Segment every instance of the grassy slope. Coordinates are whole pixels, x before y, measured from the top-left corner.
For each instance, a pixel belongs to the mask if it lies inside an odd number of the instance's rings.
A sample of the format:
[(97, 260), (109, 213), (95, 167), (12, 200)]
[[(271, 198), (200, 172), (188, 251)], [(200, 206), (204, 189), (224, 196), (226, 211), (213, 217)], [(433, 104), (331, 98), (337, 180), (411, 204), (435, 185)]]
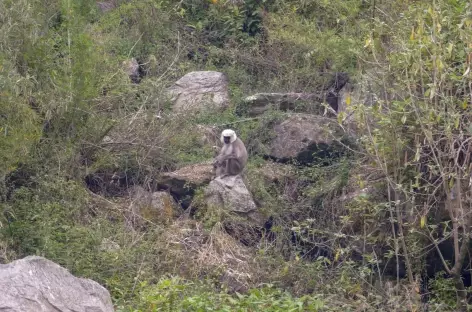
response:
[[(258, 120), (233, 124), (253, 153), (249, 169), (251, 191), (264, 205), (264, 212), (275, 217), (276, 240), (262, 242), (257, 250), (247, 250), (224, 235), (214, 223), (202, 233), (193, 222), (175, 225), (155, 224), (142, 233), (127, 230), (123, 225), (126, 207), (119, 200), (98, 198), (86, 190), (84, 180), (90, 172), (122, 170), (141, 183), (159, 172), (210, 158), (211, 150), (202, 150), (190, 133), (196, 123), (217, 126), (241, 119), (233, 113), (243, 97), (256, 92), (284, 91), (309, 92), (321, 89), (335, 72), (348, 72), (355, 82), (367, 68), (360, 59), (373, 57), (363, 50), (368, 36), (379, 45), (406, 26), (396, 24), (397, 16), (409, 7), (401, 1), (392, 1), (374, 10), (366, 1), (265, 1), (246, 0), (246, 7), (231, 6), (224, 1), (207, 2), (203, 1), (121, 1), (118, 8), (106, 14), (98, 12), (93, 1), (54, 1), (46, 6), (38, 0), (26, 5), (26, 1), (4, 2), (0, 4), (0, 75), (0, 132), (5, 133), (0, 139), (0, 176), (7, 176), (6, 185), (0, 187), (2, 215), (0, 238), (0, 256), (4, 262), (30, 254), (43, 255), (67, 267), (75, 274), (92, 278), (106, 285), (123, 311), (135, 306), (145, 311), (166, 304), (171, 309), (203, 309), (219, 301), (219, 312), (229, 308), (249, 311), (257, 303), (281, 310), (303, 305), (309, 310), (316, 310), (325, 303), (328, 309), (353, 309), (360, 304), (373, 311), (380, 305), (394, 305), (409, 294), (397, 293), (388, 296), (371, 287), (372, 267), (366, 263), (341, 261), (349, 252), (349, 239), (334, 235), (349, 224), (325, 213), (326, 209), (341, 214), (346, 212), (329, 199), (340, 196), (352, 159), (321, 168), (315, 167), (295, 171), (296, 183), (266, 184), (256, 172), (264, 162), (258, 155), (264, 148), (260, 133), (271, 120), (280, 116), (275, 113)], [(191, 70), (219, 70), (229, 76), (232, 107), (221, 115), (202, 114), (187, 120), (171, 120), (162, 125), (147, 125), (134, 135), (157, 137), (161, 148), (151, 154), (146, 149), (117, 152), (98, 149), (96, 145), (112, 127), (140, 111), (151, 116), (158, 110), (168, 113), (168, 104), (163, 100), (163, 89)], [(189, 284), (204, 275), (210, 284), (218, 277), (223, 254), (230, 251), (244, 258), (249, 253), (255, 262), (240, 270), (252, 274), (248, 286), (271, 283), (298, 296), (312, 295), (298, 299), (274, 290), (265, 290), (235, 299), (204, 285), (195, 288)], [(183, 239), (182, 230), (212, 238), (217, 246), (203, 244), (201, 257), (168, 243), (170, 238)], [(139, 85), (131, 85), (121, 63), (134, 56), (143, 66), (144, 77)], [(320, 237), (329, 242), (330, 258), (300, 259), (299, 255), (316, 247)], [(354, 215), (379, 208), (361, 200), (347, 210)], [(381, 214), (355, 222), (364, 222), (365, 228), (381, 226)], [(388, 16), (387, 23), (375, 23), (371, 17), (380, 14)], [(119, 244), (119, 249), (102, 248), (104, 239)], [(375, 236), (363, 240), (375, 245), (387, 242)], [(296, 190), (294, 198), (280, 197), (289, 187)], [(293, 243), (291, 229), (299, 230), (301, 240)], [(180, 275), (188, 280), (166, 279), (166, 274)], [(173, 301), (182, 292), (186, 299), (178, 304)]]

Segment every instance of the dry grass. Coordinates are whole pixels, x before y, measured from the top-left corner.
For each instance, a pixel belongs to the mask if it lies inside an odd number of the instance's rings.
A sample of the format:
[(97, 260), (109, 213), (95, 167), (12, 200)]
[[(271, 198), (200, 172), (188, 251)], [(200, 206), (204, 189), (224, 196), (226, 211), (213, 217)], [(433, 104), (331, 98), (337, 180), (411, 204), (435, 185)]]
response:
[(184, 218), (175, 222), (172, 226), (167, 229), (165, 235), (165, 239), (168, 243), (166, 248), (173, 257), (186, 260), (182, 264), (182, 269), (192, 276), (202, 276), (202, 273), (221, 273), (220, 278), (224, 275), (230, 277), (246, 287), (248, 287), (254, 272), (251, 260), (253, 256), (251, 250), (238, 242), (226, 233), (221, 223), (216, 223), (209, 232), (203, 230), (202, 223)]

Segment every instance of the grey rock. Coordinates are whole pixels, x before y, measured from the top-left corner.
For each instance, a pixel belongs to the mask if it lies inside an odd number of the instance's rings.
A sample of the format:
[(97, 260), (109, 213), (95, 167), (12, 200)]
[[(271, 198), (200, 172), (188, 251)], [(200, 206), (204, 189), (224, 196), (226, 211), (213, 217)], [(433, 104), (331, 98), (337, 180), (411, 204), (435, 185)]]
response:
[(229, 293), (246, 293), (248, 290), (248, 286), (246, 280), (249, 280), (250, 278), (249, 274), (230, 269), (226, 269), (226, 270), (220, 277), (220, 281), (227, 289)]
[(173, 104), (173, 110), (176, 112), (184, 112), (190, 110), (201, 110), (209, 108), (223, 109), (229, 104), (228, 81), (226, 75), (220, 72), (212, 71), (197, 71), (195, 72), (191, 72), (185, 75), (176, 82), (168, 90), (168, 94)]
[(133, 227), (142, 226), (147, 222), (156, 223), (167, 223), (180, 216), (183, 212), (182, 208), (177, 204), (171, 195), (167, 192), (149, 192), (140, 186), (133, 186), (130, 190), (130, 200), (129, 209), (130, 215), (128, 219), (132, 223)]
[(92, 280), (75, 277), (64, 268), (53, 262), (44, 258), (36, 256), (30, 256), (23, 259), (17, 260), (7, 264), (0, 264), (0, 311), (9, 312), (110, 312), (114, 310), (109, 292), (99, 284)]
[(132, 59), (126, 60), (123, 63), (123, 67), (125, 71), (128, 75), (132, 82), (137, 83), (140, 81), (139, 70), (139, 64), (135, 58), (130, 58)]
[(293, 114), (278, 124), (273, 129), (276, 135), (270, 146), (270, 152), (269, 156), (281, 160), (295, 159), (301, 162), (308, 162), (312, 161), (314, 153), (321, 155), (325, 152), (338, 148), (337, 141), (341, 139), (343, 135), (343, 131), (335, 120), (325, 117), (313, 115), (301, 114)]
[[(271, 109), (286, 111), (289, 110), (295, 110), (297, 103), (304, 102), (311, 102), (322, 103), (324, 99), (324, 94), (306, 93), (258, 93), (253, 95), (249, 96), (244, 99), (244, 102), (247, 107), (247, 111), (246, 113), (250, 116), (255, 116), (260, 115)], [(317, 105), (320, 107), (322, 105)]]
[[(265, 219), (258, 210), (252, 196), (240, 175), (232, 176), (218, 177), (211, 181), (204, 191), (202, 205), (201, 207), (205, 207), (211, 214), (217, 212), (225, 230), (230, 236), (248, 246), (255, 246), (260, 240), (261, 236), (260, 234), (264, 225)], [(234, 291), (239, 291), (240, 285), (230, 276), (226, 276), (225, 283), (228, 287)]]
[(256, 210), (256, 206), (250, 193), (240, 175), (228, 176), (222, 178), (218, 177), (210, 182), (205, 191), (204, 195), (206, 204), (211, 206), (224, 207), (226, 210), (239, 213), (248, 213)]
[(195, 189), (208, 183), (209, 183), (212, 177), (212, 169), (213, 171), (212, 161), (207, 161), (209, 162), (186, 166), (172, 172), (163, 173), (160, 178), (158, 184), (162, 188), (168, 189), (173, 194), (179, 197), (191, 194)]
[(97, 5), (99, 9), (102, 13), (105, 13), (110, 11), (116, 8), (116, 1), (114, 0), (110, 1), (101, 1), (97, 2)]
[(106, 238), (104, 238), (101, 243), (99, 248), (101, 251), (112, 252), (117, 251), (121, 249), (120, 245), (116, 242), (110, 239)]

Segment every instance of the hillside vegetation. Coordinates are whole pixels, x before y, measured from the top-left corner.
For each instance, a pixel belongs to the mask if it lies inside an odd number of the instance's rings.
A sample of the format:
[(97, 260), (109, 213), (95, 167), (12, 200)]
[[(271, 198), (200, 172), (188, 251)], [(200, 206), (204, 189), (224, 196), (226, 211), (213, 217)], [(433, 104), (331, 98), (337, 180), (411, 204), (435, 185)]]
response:
[[(0, 264), (34, 254), (43, 256), (69, 269), (74, 275), (93, 279), (110, 290), (117, 311), (469, 311), (471, 298), (472, 171), (472, 5), (466, 0), (368, 0), (118, 0), (99, 2), (92, 0), (0, 0), (0, 227)], [(199, 207), (203, 192), (201, 187), (178, 199), (185, 210), (179, 218), (130, 220), (131, 188), (138, 186), (155, 192), (164, 173), (211, 160), (215, 152), (207, 143), (202, 145), (198, 126), (213, 129), (217, 135), (224, 128), (233, 128), (249, 150), (249, 161), (244, 178), (263, 219), (263, 227), (239, 222), (242, 230), (228, 231), (226, 211)], [(273, 108), (256, 117), (248, 115), (245, 97), (263, 92), (325, 93), (332, 89), (341, 75), (350, 81), (339, 93), (345, 106), (334, 112), (325, 103), (317, 113), (334, 119), (346, 132), (342, 152), (319, 156), (308, 163), (293, 161), (274, 162), (267, 154), (269, 143), (274, 139), (273, 126), (292, 113)], [(206, 110), (184, 116), (174, 114), (165, 90), (180, 78), (191, 71), (219, 71), (229, 78), (230, 105), (224, 111)], [(127, 64), (134, 58), (139, 64), (138, 75), (130, 79)], [(315, 104), (307, 100), (293, 111), (313, 112)], [(127, 145), (116, 146), (105, 138), (118, 136)]]

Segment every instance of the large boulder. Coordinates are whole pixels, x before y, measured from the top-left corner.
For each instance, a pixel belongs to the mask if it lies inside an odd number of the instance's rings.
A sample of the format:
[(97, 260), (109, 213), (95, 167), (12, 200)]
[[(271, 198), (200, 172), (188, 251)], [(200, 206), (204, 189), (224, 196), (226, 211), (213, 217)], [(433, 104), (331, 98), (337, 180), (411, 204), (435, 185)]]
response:
[(294, 114), (274, 126), (275, 138), (271, 141), (269, 156), (281, 161), (296, 160), (302, 163), (312, 162), (316, 158), (324, 158), (333, 156), (342, 149), (339, 143), (343, 136), (343, 130), (335, 120), (325, 117), (313, 115), (301, 114)]
[(9, 312), (69, 312), (73, 311), (78, 312), (110, 312), (114, 311), (113, 306), (109, 292), (99, 284), (92, 280), (75, 277), (62, 267), (44, 258), (35, 256), (30, 256), (23, 259), (12, 262), (8, 264), (0, 264), (0, 311)]
[(205, 201), (207, 205), (221, 207), (229, 211), (240, 213), (248, 213), (256, 210), (257, 208), (252, 198), (252, 197), (240, 175), (234, 176), (227, 176), (223, 178), (218, 177), (210, 182), (204, 193)]
[(212, 108), (223, 109), (229, 104), (228, 80), (225, 74), (214, 71), (196, 71), (187, 74), (174, 83), (168, 90), (169, 96), (173, 104), (173, 110), (176, 112), (184, 112), (190, 110), (197, 111)]
[(265, 220), (261, 214), (257, 211), (257, 207), (241, 176), (237, 175), (235, 176), (227, 176), (223, 178), (218, 177), (210, 182), (204, 192), (203, 201), (206, 208), (205, 216), (218, 216), (226, 232), (234, 238), (248, 246), (254, 246), (260, 240), (263, 226)]
[(155, 224), (162, 223), (168, 223), (172, 221), (183, 213), (182, 209), (168, 192), (149, 192), (140, 186), (134, 186), (129, 190), (130, 196), (129, 211), (128, 221), (134, 228), (143, 226), (147, 223)]
[[(249, 96), (244, 99), (245, 113), (250, 116), (255, 116), (260, 115), (271, 109), (286, 111), (289, 110), (296, 110), (297, 106), (301, 106), (305, 103), (310, 103), (309, 107), (305, 107), (301, 111), (320, 111), (322, 106), (320, 105), (324, 100), (324, 95), (315, 93), (259, 93)], [(318, 103), (316, 105), (312, 103)], [(315, 105), (317, 109), (315, 110)]]
[(213, 172), (213, 168), (212, 161), (208, 161), (208, 162), (186, 166), (172, 172), (163, 173), (160, 177), (158, 183), (159, 188), (167, 190), (175, 196), (185, 208), (189, 205), (196, 189), (209, 183), (212, 178)]

